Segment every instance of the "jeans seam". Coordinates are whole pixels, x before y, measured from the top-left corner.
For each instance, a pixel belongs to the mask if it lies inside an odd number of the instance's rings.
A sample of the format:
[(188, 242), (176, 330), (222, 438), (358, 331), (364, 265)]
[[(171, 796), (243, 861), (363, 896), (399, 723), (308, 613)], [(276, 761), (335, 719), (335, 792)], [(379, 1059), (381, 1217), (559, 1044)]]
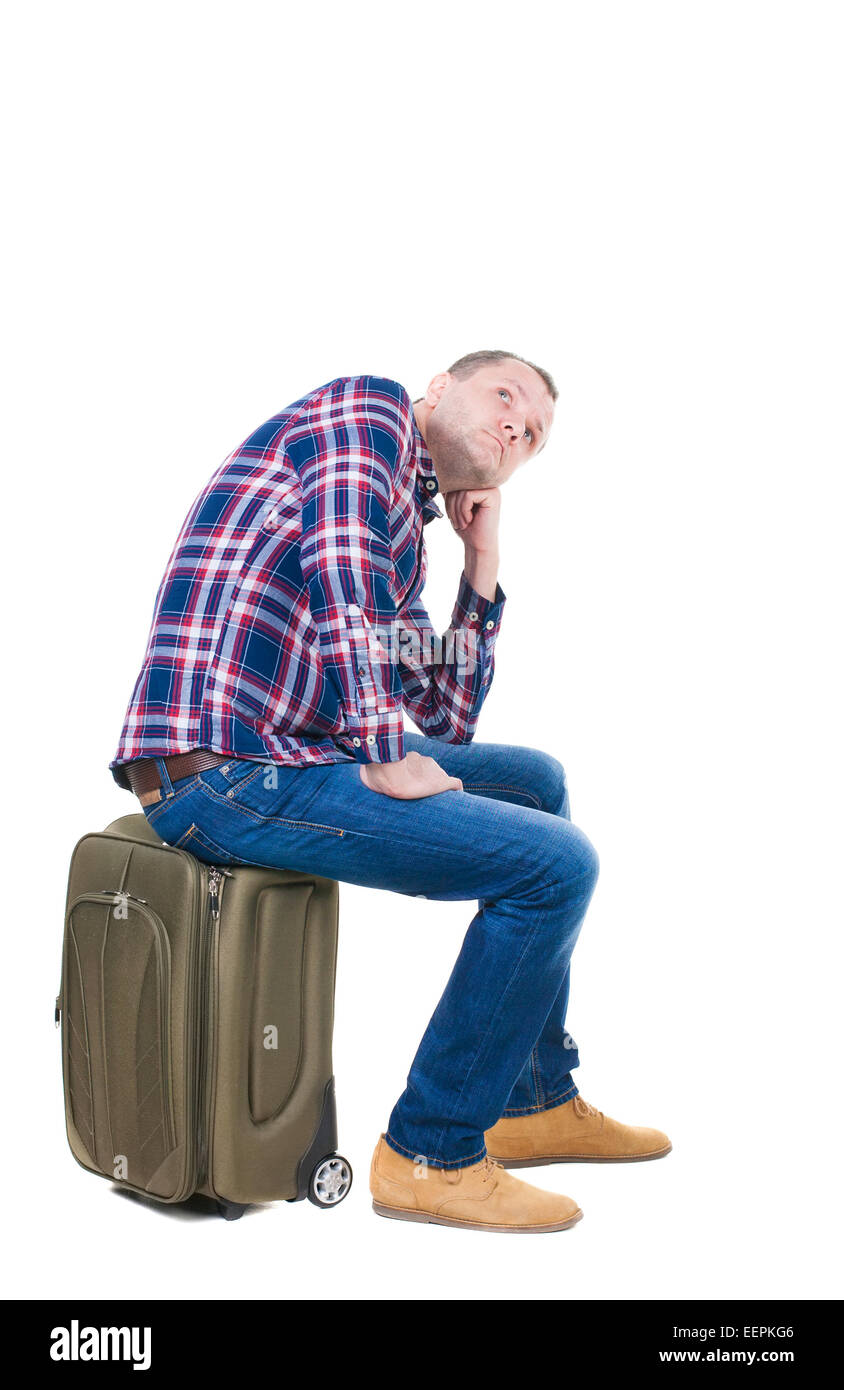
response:
[(531, 1053), (531, 1062), (534, 1084), (536, 1102), (537, 1106), (542, 1104), (542, 1093), (536, 1044)]
[(483, 784), (473, 783), (468, 785), (464, 782), (464, 789), (470, 792), (475, 791), (510, 791), (527, 798), (535, 803), (536, 809), (541, 810), (542, 806), (541, 800), (522, 787), (509, 786), (504, 784)]
[(558, 1104), (570, 1099), (579, 1093), (576, 1084), (572, 1081), (570, 1087), (551, 1098), (536, 1106), (530, 1106), (517, 1109), (508, 1109), (503, 1112), (502, 1118), (538, 1113), (553, 1108)]
[(231, 860), (234, 865), (265, 867), (252, 861), (242, 860), (230, 850), (226, 849), (218, 844), (193, 821), (190, 826), (172, 847), (189, 853), (193, 852), (188, 848), (189, 842), (195, 842), (206, 852), (220, 857), (221, 861)]

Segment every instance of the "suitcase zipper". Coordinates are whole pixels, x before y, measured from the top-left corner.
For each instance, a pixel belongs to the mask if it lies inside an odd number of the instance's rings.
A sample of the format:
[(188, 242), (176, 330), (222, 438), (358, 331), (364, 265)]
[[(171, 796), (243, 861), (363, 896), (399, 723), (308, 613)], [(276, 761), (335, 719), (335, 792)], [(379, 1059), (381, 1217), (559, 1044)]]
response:
[(212, 919), (216, 920), (219, 916), (219, 886), (222, 875), (222, 871), (218, 867), (213, 867), (209, 870), (208, 879), (208, 889), (211, 906), (211, 911)]
[(207, 881), (208, 903), (208, 921), (201, 945), (200, 967), (197, 1066), (197, 1160), (196, 1187), (206, 1182), (210, 1124), (211, 1078), (209, 1074), (211, 1059), (210, 1039), (212, 1023), (211, 1016), (211, 966), (212, 948), (219, 916), (220, 888), (224, 877), (231, 877), (230, 871), (216, 866), (208, 868)]

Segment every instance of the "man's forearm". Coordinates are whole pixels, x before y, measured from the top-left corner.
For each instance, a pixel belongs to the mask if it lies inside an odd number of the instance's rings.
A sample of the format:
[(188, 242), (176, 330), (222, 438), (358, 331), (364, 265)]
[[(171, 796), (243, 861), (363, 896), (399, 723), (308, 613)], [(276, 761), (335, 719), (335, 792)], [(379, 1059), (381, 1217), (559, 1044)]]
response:
[(466, 545), (464, 553), (464, 571), (471, 586), (483, 597), (491, 601), (495, 601), (499, 564), (499, 554), (497, 549), (479, 552)]

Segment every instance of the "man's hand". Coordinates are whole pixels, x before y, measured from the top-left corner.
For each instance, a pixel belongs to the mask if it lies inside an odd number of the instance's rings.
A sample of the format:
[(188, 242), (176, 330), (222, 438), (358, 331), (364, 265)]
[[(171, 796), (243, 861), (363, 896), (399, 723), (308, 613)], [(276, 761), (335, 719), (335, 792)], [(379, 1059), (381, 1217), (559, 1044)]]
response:
[(447, 775), (433, 758), (410, 751), (403, 760), (386, 763), (367, 763), (359, 765), (360, 777), (366, 787), (373, 791), (399, 799), (414, 799), (426, 797), (450, 790), (463, 790), (462, 780)]
[(466, 578), (473, 588), (485, 598), (494, 601), (497, 590), (497, 577), (499, 564), (498, 535), (500, 516), (500, 490), (496, 488), (458, 490), (445, 495), (446, 510), (453, 527), (464, 541)]
[(501, 497), (499, 487), (481, 489), (464, 489), (447, 493), (444, 498), (447, 514), (454, 529), (460, 536), (467, 548), (477, 553), (497, 552)]

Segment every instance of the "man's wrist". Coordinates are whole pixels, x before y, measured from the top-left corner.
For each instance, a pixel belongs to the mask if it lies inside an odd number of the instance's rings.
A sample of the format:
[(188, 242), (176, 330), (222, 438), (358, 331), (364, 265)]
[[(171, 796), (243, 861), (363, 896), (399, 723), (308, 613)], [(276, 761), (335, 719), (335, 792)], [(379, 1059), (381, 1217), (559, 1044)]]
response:
[(487, 547), (480, 548), (468, 542), (464, 542), (464, 552), (466, 558), (473, 557), (482, 558), (486, 559), (491, 557), (498, 561), (499, 557), (499, 547), (497, 542)]
[(499, 555), (497, 547), (493, 549), (480, 551), (467, 545), (464, 552), (464, 571), (471, 586), (482, 596), (494, 602), (497, 589), (497, 580), (499, 565)]

